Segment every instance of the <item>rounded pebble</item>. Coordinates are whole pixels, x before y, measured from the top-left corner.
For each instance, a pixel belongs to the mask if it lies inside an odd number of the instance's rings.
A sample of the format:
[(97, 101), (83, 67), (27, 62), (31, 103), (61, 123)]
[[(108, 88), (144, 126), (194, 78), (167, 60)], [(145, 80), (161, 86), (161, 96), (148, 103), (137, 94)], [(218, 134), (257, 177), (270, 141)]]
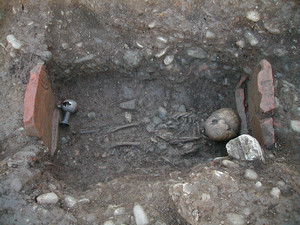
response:
[(212, 113), (212, 114), (205, 122), (205, 131), (207, 136), (211, 139), (215, 141), (224, 141), (229, 140), (237, 136), (238, 132), (239, 132), (240, 122), (238, 115), (231, 109), (229, 108), (222, 108)]
[(256, 187), (258, 188), (262, 187), (262, 183), (259, 181), (258, 180), (255, 184)]
[(65, 200), (66, 206), (70, 208), (74, 207), (77, 203), (77, 199), (73, 198), (75, 197), (70, 196), (66, 196), (64, 200)]
[(43, 194), (37, 197), (37, 202), (41, 204), (54, 204), (58, 202), (59, 200), (58, 196), (53, 192), (48, 193), (44, 194)]
[(13, 48), (19, 50), (23, 45), (23, 43), (21, 41), (17, 40), (15, 36), (13, 35), (7, 35), (6, 40), (10, 43)]
[(137, 225), (145, 225), (149, 224), (149, 222), (146, 214), (142, 206), (138, 205), (135, 205), (133, 209), (134, 217), (135, 215), (135, 220)]
[(245, 172), (244, 177), (248, 180), (256, 180), (258, 179), (258, 175), (254, 170), (250, 169), (246, 169)]

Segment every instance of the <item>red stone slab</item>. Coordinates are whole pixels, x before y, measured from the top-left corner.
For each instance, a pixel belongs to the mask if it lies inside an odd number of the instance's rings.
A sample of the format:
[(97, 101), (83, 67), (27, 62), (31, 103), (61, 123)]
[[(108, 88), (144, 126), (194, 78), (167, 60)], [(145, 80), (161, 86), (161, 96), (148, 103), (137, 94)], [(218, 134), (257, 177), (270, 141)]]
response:
[(30, 77), (29, 82), (26, 89), (24, 103), (24, 113), (23, 120), (26, 131), (29, 136), (36, 136), (42, 139), (45, 145), (51, 150), (52, 134), (52, 119), (55, 106), (55, 98), (52, 92), (51, 87), (44, 69), (43, 65), (38, 65), (30, 71)]

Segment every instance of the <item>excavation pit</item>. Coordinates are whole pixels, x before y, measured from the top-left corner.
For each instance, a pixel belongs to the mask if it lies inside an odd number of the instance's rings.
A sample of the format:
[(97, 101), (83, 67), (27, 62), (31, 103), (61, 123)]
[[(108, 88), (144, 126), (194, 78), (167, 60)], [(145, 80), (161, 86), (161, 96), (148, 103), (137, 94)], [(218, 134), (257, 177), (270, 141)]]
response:
[(110, 181), (115, 178), (130, 174), (146, 175), (147, 179), (154, 178), (164, 179), (164, 176), (175, 170), (188, 171), (188, 169), (200, 163), (207, 162), (217, 157), (226, 155), (225, 143), (213, 142), (206, 137), (204, 131), (204, 122), (213, 111), (223, 107), (230, 107), (235, 108), (234, 93), (235, 80), (226, 80), (226, 86), (222, 80), (214, 81), (192, 75), (182, 75), (183, 80), (179, 83), (169, 81), (166, 73), (149, 74), (147, 81), (137, 76), (127, 78), (116, 74), (81, 75), (64, 82), (60, 81), (53, 86), (59, 86), (57, 94), (59, 99), (74, 99), (78, 104), (78, 112), (72, 115), (69, 121), (70, 125), (68, 128), (61, 128), (58, 143), (58, 150), (53, 159), (53, 172), (57, 178), (62, 179), (68, 184), (77, 188), (84, 189), (93, 184)]

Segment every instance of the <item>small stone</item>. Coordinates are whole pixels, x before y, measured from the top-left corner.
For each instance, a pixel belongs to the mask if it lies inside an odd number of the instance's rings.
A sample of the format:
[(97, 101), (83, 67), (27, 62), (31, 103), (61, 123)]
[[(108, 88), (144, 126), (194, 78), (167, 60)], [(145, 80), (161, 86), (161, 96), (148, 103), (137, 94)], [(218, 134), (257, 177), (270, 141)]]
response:
[(241, 40), (240, 40), (236, 42), (236, 45), (240, 48), (242, 49), (246, 46), (245, 41)]
[(145, 225), (149, 224), (149, 221), (145, 212), (142, 206), (138, 205), (135, 205), (133, 209), (133, 212), (135, 217), (135, 221), (137, 225)]
[(76, 42), (76, 46), (79, 48), (82, 48), (83, 46), (83, 42), (79, 42), (77, 44)]
[(258, 45), (259, 41), (258, 43), (258, 39), (254, 36), (254, 34), (249, 31), (246, 31), (244, 35), (244, 36), (249, 42), (251, 46), (255, 46)]
[(259, 181), (258, 180), (255, 184), (256, 187), (258, 188), (262, 187), (262, 183)]
[(94, 120), (96, 117), (96, 113), (94, 112), (89, 112), (87, 115), (88, 119), (90, 120)]
[(162, 120), (158, 117), (154, 117), (153, 119), (153, 123), (157, 125), (162, 123)]
[(245, 173), (244, 175), (245, 179), (250, 180), (257, 180), (258, 178), (258, 174), (253, 170), (251, 169), (247, 169), (246, 168)]
[(125, 116), (124, 114), (126, 120), (130, 123), (132, 122), (132, 114), (128, 112), (125, 112)]
[(134, 98), (134, 94), (133, 90), (127, 87), (128, 86), (124, 86), (122, 87), (123, 97), (126, 99), (133, 99)]
[(254, 11), (248, 11), (246, 15), (246, 18), (254, 22), (258, 22), (260, 20), (260, 16), (258, 12), (253, 10)]
[(151, 121), (149, 117), (145, 117), (142, 119), (142, 123), (147, 124), (151, 122), (149, 121)]
[(271, 191), (270, 190), (270, 195), (275, 198), (279, 199), (280, 197), (281, 192), (279, 188), (277, 187), (273, 187)]
[(249, 135), (245, 134), (231, 140), (226, 144), (226, 148), (229, 156), (233, 157), (233, 158), (247, 161), (251, 161), (255, 159), (259, 159), (263, 161), (264, 161), (263, 151), (260, 145), (256, 139)]
[(229, 160), (225, 159), (226, 160), (222, 160), (222, 165), (229, 168), (238, 168), (239, 166), (239, 165)]
[(212, 113), (212, 114), (205, 122), (205, 132), (207, 136), (211, 139), (215, 141), (224, 141), (229, 140), (232, 138), (236, 137), (239, 131), (240, 121), (238, 116), (232, 109), (228, 108), (222, 108)]
[(205, 59), (207, 57), (207, 53), (201, 48), (200, 47), (197, 47), (187, 50), (187, 54), (192, 57), (195, 58), (201, 59)]
[(180, 105), (178, 109), (178, 112), (186, 112), (186, 109), (184, 105)]
[(62, 45), (61, 45), (64, 50), (65, 50), (69, 48), (69, 44), (67, 43), (62, 43)]
[(140, 52), (139, 51), (127, 50), (124, 55), (123, 58), (127, 65), (131, 67), (137, 67), (139, 65), (143, 58), (143, 54)]
[(68, 141), (69, 140), (65, 137), (62, 137), (61, 140), (61, 142), (63, 145), (67, 143)]
[(53, 192), (48, 193), (44, 194), (43, 194), (37, 197), (37, 202), (41, 204), (54, 204), (58, 202), (59, 200), (58, 196)]
[(156, 26), (156, 22), (151, 22), (148, 26), (150, 29), (154, 28)]
[(159, 107), (158, 110), (158, 114), (161, 119), (165, 119), (167, 114), (167, 110), (164, 108), (163, 107)]
[(136, 100), (135, 99), (125, 102), (120, 103), (120, 108), (130, 110), (134, 110), (136, 107)]
[(105, 221), (103, 225), (115, 225), (115, 223), (111, 220), (107, 220), (109, 221)]
[(216, 36), (213, 32), (209, 31), (207, 31), (205, 35), (206, 38), (209, 39), (214, 39)]
[(279, 24), (274, 23), (271, 19), (270, 21), (264, 20), (264, 27), (268, 32), (272, 34), (277, 35), (281, 33), (281, 30), (279, 28)]
[(158, 58), (163, 57), (161, 56), (165, 55), (166, 51), (167, 53), (168, 47), (165, 48), (157, 53), (156, 55), (155, 53), (155, 57)]
[(229, 213), (225, 216), (227, 217), (228, 224), (233, 225), (243, 225), (245, 224), (244, 217), (238, 214), (234, 213)]
[(70, 208), (74, 207), (77, 203), (77, 199), (73, 198), (75, 197), (70, 196), (66, 196), (64, 200), (65, 200), (66, 206)]
[(11, 190), (17, 192), (21, 191), (22, 187), (23, 187), (22, 182), (17, 178), (15, 178), (11, 181), (10, 186)]
[(8, 42), (9, 43), (10, 43), (13, 48), (18, 50), (22, 48), (21, 47), (23, 46), (23, 43), (21, 41), (17, 40), (15, 36), (13, 35), (7, 35), (6, 39)]
[(43, 61), (48, 62), (52, 59), (52, 53), (49, 51), (43, 51), (41, 52), (37, 52), (36, 55), (40, 56)]
[(164, 60), (164, 64), (168, 66), (169, 65), (173, 62), (174, 58), (174, 55), (167, 55)]
[(152, 124), (148, 124), (146, 127), (147, 132), (152, 133), (155, 131), (155, 126)]
[(125, 214), (125, 207), (121, 207), (114, 210), (114, 216), (121, 216)]
[(298, 120), (291, 120), (290, 123), (291, 129), (296, 132), (300, 133), (300, 121)]

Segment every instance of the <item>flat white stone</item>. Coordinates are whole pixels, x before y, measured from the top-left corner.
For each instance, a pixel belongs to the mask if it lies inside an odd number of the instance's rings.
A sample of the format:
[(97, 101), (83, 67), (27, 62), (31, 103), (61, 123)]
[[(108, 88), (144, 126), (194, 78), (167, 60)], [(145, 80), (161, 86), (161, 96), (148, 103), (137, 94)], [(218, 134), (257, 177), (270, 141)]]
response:
[(291, 120), (290, 123), (291, 129), (296, 132), (300, 133), (300, 121), (298, 120)]
[(145, 212), (142, 206), (140, 205), (135, 205), (133, 209), (134, 217), (135, 215), (135, 220), (137, 225), (145, 225), (149, 224), (149, 221)]
[(246, 15), (246, 18), (254, 22), (258, 22), (260, 20), (260, 16), (258, 12), (256, 11), (248, 11)]
[(244, 177), (249, 180), (257, 180), (258, 179), (258, 175), (254, 170), (250, 169), (246, 169), (245, 172)]
[(37, 197), (37, 202), (41, 204), (54, 204), (58, 202), (59, 200), (58, 196), (53, 192), (48, 193), (44, 194), (43, 194)]
[(9, 43), (11, 44), (14, 49), (18, 49), (19, 50), (23, 45), (23, 43), (21, 41), (17, 40), (15, 36), (11, 34), (12, 35), (7, 35), (7, 38), (6, 38)]
[(69, 196), (64, 197), (66, 198), (64, 199), (67, 206), (67, 207), (71, 208), (75, 206), (77, 203), (77, 199), (74, 198), (74, 197), (67, 195)]
[(270, 195), (275, 198), (279, 199), (281, 192), (279, 188), (277, 187), (273, 187), (271, 191), (270, 190)]

